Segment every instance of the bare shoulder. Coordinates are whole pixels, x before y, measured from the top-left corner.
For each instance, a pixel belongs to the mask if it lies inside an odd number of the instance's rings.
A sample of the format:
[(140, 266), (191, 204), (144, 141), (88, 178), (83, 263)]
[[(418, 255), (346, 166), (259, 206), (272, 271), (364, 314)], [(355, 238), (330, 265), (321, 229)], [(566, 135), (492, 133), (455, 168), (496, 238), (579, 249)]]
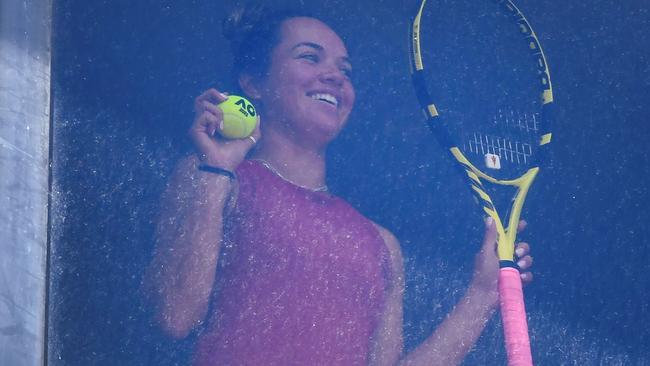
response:
[(399, 242), (398, 240), (389, 230), (374, 222), (372, 222), (375, 227), (378, 231), (384, 241), (391, 251), (395, 249), (399, 250)]
[(377, 229), (383, 240), (390, 254), (393, 268), (400, 273), (403, 272), (403, 259), (400, 244), (397, 238), (390, 231), (378, 224), (373, 222), (373, 224)]

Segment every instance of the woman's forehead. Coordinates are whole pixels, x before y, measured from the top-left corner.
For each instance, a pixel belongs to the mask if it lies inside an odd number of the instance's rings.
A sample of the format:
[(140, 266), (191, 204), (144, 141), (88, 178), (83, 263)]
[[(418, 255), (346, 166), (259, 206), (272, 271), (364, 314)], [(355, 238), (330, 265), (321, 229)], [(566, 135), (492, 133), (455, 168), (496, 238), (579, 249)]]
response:
[(329, 26), (317, 19), (305, 17), (297, 17), (286, 20), (283, 24), (281, 33), (282, 37), (280, 43), (284, 47), (291, 49), (301, 44), (313, 44), (318, 45), (326, 52), (335, 54), (341, 57), (347, 57), (348, 55), (346, 47), (341, 39)]

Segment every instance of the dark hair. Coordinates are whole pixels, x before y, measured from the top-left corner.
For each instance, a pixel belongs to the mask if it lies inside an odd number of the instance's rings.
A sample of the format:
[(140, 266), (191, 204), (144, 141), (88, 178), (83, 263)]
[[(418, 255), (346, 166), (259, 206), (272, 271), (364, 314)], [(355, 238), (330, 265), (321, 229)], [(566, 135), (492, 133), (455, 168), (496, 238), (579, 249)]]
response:
[(261, 78), (265, 76), (270, 66), (272, 49), (280, 42), (280, 29), (283, 22), (288, 19), (296, 17), (313, 17), (301, 9), (275, 9), (259, 4), (248, 3), (244, 6), (234, 10), (223, 22), (223, 34), (230, 41), (230, 45), (233, 56), (233, 75), (236, 79), (243, 73), (247, 73), (256, 78)]

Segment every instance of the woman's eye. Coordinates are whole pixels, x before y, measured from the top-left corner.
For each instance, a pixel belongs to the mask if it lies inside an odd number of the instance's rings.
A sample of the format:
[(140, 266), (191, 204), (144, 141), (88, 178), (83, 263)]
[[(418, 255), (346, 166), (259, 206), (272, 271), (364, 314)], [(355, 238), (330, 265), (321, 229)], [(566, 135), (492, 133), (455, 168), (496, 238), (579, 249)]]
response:
[(299, 56), (301, 57), (299, 58), (305, 59), (307, 60), (315, 63), (318, 62), (318, 56), (315, 54), (303, 54)]

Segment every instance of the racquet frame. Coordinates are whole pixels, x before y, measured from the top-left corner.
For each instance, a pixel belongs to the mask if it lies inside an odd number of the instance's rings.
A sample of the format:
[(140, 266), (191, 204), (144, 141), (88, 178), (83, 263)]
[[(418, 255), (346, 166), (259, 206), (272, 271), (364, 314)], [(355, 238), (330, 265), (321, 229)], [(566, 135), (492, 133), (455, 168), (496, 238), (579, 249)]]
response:
[[(539, 140), (539, 151), (533, 166), (518, 178), (505, 180), (495, 179), (472, 164), (461, 151), (442, 124), (440, 115), (427, 89), (420, 43), (421, 20), (426, 0), (422, 0), (410, 30), (410, 42), (411, 48), (410, 57), (412, 78), (417, 97), (424, 111), (428, 124), (436, 138), (448, 149), (463, 171), (471, 186), (472, 192), (486, 214), (494, 220), (498, 234), (497, 249), (500, 264), (499, 287), (501, 313), (503, 322), (508, 365), (532, 365), (532, 358), (521, 281), (518, 268), (514, 261), (514, 246), (519, 221), (524, 202), (530, 187), (539, 171), (539, 163), (546, 154), (552, 135), (550, 131), (550, 113), (553, 100), (553, 94), (550, 76), (545, 56), (535, 33), (529, 23), (519, 9), (509, 0), (492, 0), (502, 7), (517, 25), (522, 36), (527, 42), (530, 53), (536, 63), (542, 108), (543, 131)], [(483, 181), (498, 185), (515, 187), (516, 190), (506, 228), (490, 197), (484, 188)]]

